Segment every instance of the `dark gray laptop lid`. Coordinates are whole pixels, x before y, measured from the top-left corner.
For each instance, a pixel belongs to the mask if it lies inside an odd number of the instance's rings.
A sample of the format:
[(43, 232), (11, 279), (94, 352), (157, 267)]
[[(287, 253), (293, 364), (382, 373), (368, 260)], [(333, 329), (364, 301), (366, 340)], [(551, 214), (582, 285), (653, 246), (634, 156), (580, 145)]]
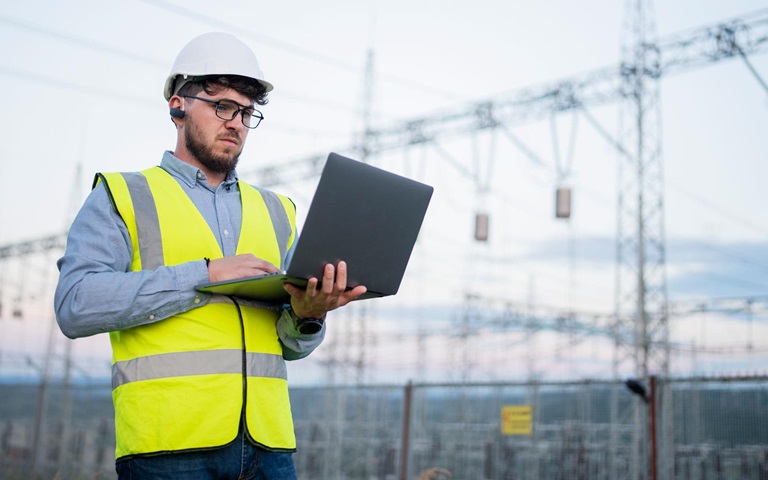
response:
[(372, 294), (393, 295), (398, 291), (433, 192), (433, 187), (332, 152), (328, 158), (287, 272), (289, 276), (301, 278), (320, 277), (325, 264), (345, 260), (348, 266), (348, 286), (365, 285)]
[(331, 152), (326, 163), (288, 267), (284, 274), (259, 276), (200, 285), (196, 288), (201, 291), (231, 295), (271, 302), (286, 302), (290, 298), (281, 285), (286, 281), (303, 287), (309, 277), (322, 278), (323, 267), (327, 264), (345, 260), (348, 266), (348, 288), (364, 284), (369, 291), (361, 298), (394, 295), (398, 290), (417, 238), (433, 192), (433, 187)]

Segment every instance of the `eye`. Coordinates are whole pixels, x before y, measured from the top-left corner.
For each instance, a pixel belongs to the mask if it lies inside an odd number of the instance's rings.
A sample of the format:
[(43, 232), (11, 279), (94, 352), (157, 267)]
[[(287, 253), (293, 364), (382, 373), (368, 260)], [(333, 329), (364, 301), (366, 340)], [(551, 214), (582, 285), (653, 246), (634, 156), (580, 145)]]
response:
[(232, 103), (228, 102), (218, 102), (215, 106), (217, 113), (223, 116), (230, 118), (234, 117), (239, 107)]

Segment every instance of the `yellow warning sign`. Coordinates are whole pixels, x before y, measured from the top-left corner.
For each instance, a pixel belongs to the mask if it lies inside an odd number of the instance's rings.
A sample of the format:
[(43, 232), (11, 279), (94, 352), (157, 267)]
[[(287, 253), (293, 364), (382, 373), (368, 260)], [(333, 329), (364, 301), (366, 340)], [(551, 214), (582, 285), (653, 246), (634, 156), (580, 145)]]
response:
[(513, 405), (511, 406), (502, 406), (501, 413), (501, 433), (504, 435), (532, 435), (533, 426), (532, 405)]

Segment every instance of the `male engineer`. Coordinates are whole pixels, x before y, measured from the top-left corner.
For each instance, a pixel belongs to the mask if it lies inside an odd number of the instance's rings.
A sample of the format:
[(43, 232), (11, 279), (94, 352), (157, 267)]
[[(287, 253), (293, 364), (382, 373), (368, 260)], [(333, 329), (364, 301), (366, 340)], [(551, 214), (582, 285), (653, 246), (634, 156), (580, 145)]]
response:
[(70, 228), (65, 254), (58, 262), (60, 274), (55, 297), (56, 318), (64, 335), (75, 338), (108, 332), (113, 350), (112, 381), (115, 416), (117, 473), (120, 479), (296, 479), (292, 455), (296, 447), (289, 397), (285, 362), (308, 356), (324, 339), (326, 314), (366, 293), (363, 285), (348, 290), (346, 263), (327, 264), (321, 278), (311, 278), (305, 289), (286, 284), (291, 303), (276, 305), (195, 291), (195, 285), (279, 271), (288, 263), (296, 236), (295, 207), (290, 198), (240, 181), (235, 168), (249, 132), (264, 119), (257, 107), (265, 105), (273, 85), (266, 81), (254, 52), (239, 39), (227, 33), (213, 32), (194, 37), (178, 54), (163, 90), (176, 131), (176, 149), (164, 153), (159, 165), (137, 172), (96, 174), (93, 189)]

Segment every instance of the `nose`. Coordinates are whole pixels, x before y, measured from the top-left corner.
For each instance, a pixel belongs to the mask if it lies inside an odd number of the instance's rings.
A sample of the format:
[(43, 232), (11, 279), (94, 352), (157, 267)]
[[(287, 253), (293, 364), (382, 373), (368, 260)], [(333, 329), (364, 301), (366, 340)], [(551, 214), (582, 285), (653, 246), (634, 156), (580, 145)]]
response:
[(239, 130), (246, 129), (242, 122), (241, 112), (238, 112), (232, 119), (224, 122), (226, 127), (227, 128), (233, 130)]

